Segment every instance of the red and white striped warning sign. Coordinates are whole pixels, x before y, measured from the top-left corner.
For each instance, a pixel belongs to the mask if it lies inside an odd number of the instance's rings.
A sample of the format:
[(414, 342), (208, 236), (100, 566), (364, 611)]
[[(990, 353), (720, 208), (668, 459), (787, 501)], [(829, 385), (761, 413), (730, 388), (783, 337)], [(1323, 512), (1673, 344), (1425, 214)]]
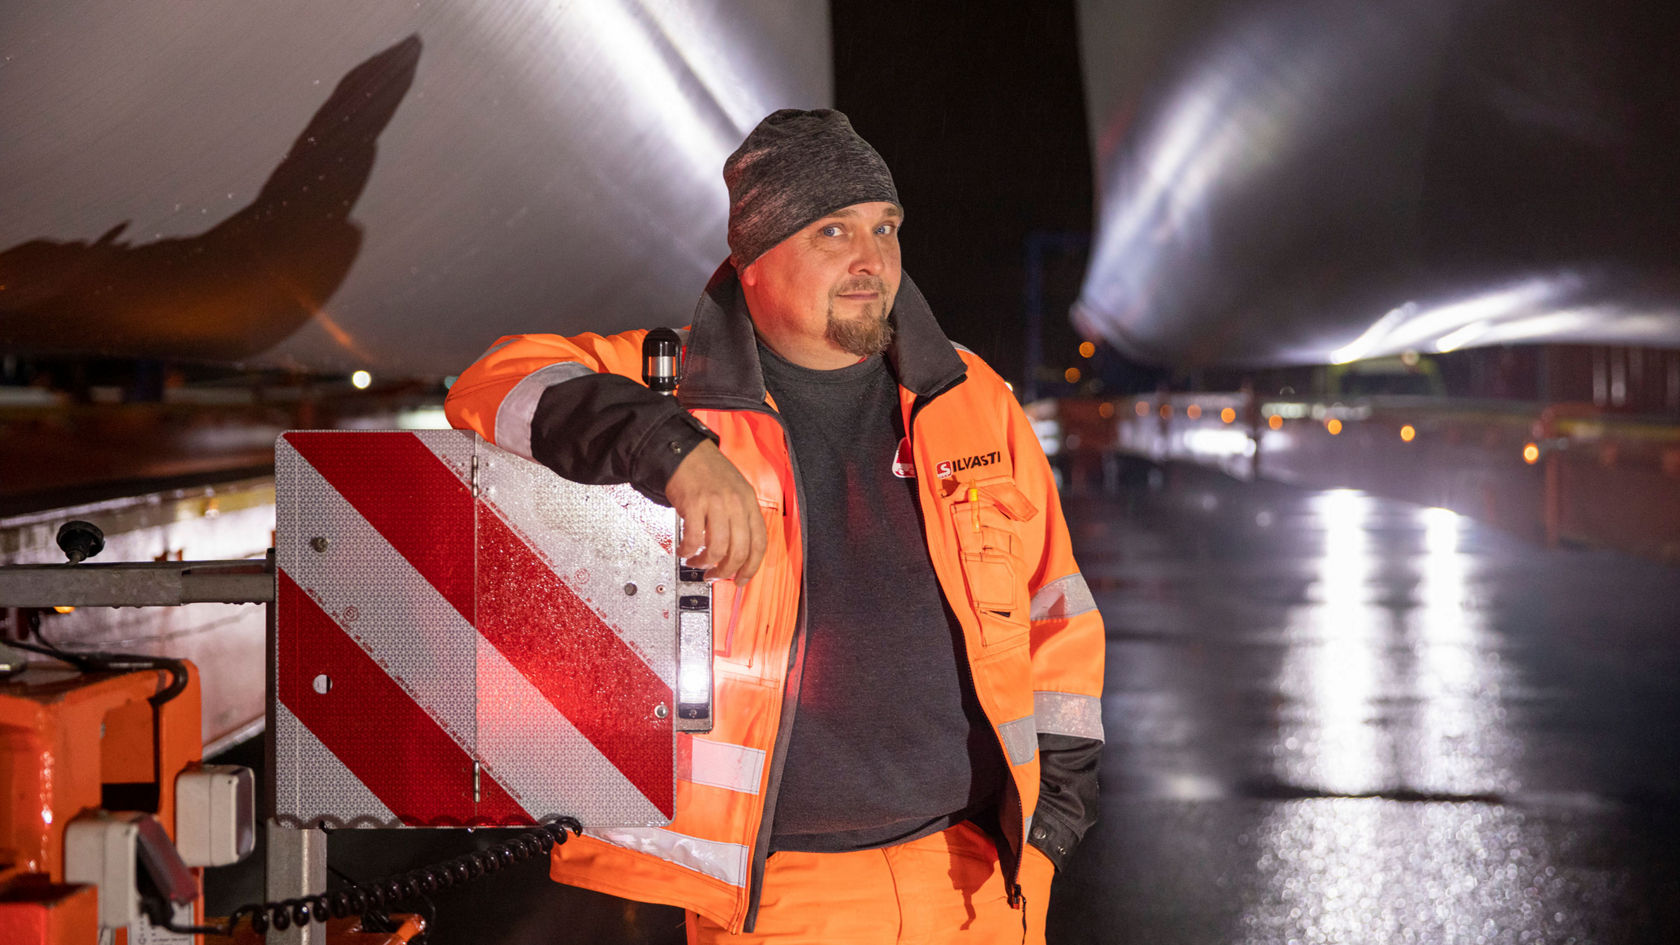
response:
[(462, 431), (394, 432), (288, 432), (277, 441), (277, 606), (271, 694), (276, 814), (284, 822), (355, 826), (520, 824), (558, 815), (575, 815), (587, 825), (655, 825), (669, 822), (673, 801), (677, 594), (673, 512), (623, 487), (580, 486)]

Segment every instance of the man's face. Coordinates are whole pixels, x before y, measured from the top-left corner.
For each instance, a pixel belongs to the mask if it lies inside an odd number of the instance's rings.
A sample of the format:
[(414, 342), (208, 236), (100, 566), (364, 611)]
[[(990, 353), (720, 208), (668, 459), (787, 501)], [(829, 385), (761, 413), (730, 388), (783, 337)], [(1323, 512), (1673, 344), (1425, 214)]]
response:
[(815, 221), (771, 249), (748, 266), (741, 275), (753, 317), (774, 348), (783, 349), (778, 337), (822, 346), (858, 357), (880, 353), (892, 338), (888, 318), (902, 277), (898, 233), (903, 213), (888, 201), (854, 204)]

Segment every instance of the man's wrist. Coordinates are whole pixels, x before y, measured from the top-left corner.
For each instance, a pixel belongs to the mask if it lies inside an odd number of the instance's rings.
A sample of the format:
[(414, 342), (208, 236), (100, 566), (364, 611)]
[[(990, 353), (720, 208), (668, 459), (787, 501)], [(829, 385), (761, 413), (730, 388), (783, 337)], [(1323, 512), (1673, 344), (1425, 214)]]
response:
[(685, 410), (680, 410), (650, 431), (635, 459), (631, 482), (642, 492), (663, 501), (667, 485), (678, 467), (700, 444), (709, 440), (717, 442), (716, 434)]

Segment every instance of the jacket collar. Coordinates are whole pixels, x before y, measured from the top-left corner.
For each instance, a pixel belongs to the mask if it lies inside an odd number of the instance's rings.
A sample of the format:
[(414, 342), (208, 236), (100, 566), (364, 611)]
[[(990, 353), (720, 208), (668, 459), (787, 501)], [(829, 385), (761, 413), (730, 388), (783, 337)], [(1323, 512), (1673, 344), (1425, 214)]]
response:
[[(678, 399), (687, 408), (712, 407), (757, 408), (765, 403), (766, 389), (753, 326), (733, 263), (725, 261), (710, 279), (696, 307), (687, 344)], [(922, 398), (932, 399), (964, 380), (967, 367), (937, 323), (924, 297), (907, 274), (903, 276), (891, 315), (895, 336), (885, 354), (901, 386)]]

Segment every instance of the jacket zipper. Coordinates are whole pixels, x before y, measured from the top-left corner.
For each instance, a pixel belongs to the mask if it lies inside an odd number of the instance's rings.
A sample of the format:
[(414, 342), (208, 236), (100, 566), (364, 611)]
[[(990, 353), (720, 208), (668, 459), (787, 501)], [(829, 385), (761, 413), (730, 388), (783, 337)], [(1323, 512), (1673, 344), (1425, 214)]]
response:
[[(795, 498), (801, 537), (801, 571), (799, 607), (794, 636), (790, 646), (790, 658), (783, 686), (783, 699), (775, 743), (772, 747), (769, 776), (749, 870), (748, 905), (742, 932), (754, 932), (762, 892), (763, 876), (771, 839), (771, 828), (802, 678), (808, 595), (805, 570), (809, 537), (804, 518), (803, 485), (789, 432), (779, 413), (762, 402), (734, 401), (730, 398), (709, 399), (703, 398), (684, 406), (690, 409), (734, 410), (761, 413), (772, 417), (781, 429), (795, 486)], [(926, 397), (917, 395), (905, 427), (908, 439), (916, 413), (934, 398), (957, 385), (952, 383)], [(1010, 881), (1012, 901), (1018, 898), (1018, 861), (1015, 874)], [(973, 687), (972, 670), (965, 657), (963, 668)], [(1011, 776), (1006, 783), (1006, 790), (1014, 790)]]
[[(1026, 836), (1023, 826), (1019, 849), (1010, 851), (1015, 861), (1012, 868), (1006, 872), (1005, 883), (1008, 901), (1012, 908), (1022, 909), (1025, 922), (1024, 906), (1025, 898), (1019, 883), (1020, 869), (1025, 856)], [(1005, 777), (1003, 801), (1012, 800), (1019, 814), (1015, 820), (1024, 824), (1025, 813), (1016, 787), (1008, 752), (997, 733), (997, 725), (987, 714), (987, 720), (991, 727), (1004, 763)], [(933, 398), (917, 396), (906, 419), (906, 439), (914, 445), (913, 431), (914, 421), (921, 410)], [(968, 650), (968, 641), (964, 638), (964, 656), (960, 667), (977, 701), (979, 697), (971, 662), (972, 657)], [(1007, 843), (1011, 830), (1001, 822), (999, 826)], [(932, 395), (937, 397), (943, 390)], [(1000, 850), (1000, 859), (1004, 851)], [(980, 710), (985, 713), (983, 705)]]

